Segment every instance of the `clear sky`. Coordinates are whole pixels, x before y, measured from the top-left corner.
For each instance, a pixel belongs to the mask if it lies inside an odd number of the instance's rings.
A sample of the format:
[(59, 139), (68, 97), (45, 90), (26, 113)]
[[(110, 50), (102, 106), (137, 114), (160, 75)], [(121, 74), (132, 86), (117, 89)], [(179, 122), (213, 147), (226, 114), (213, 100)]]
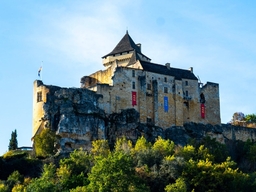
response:
[(208, 81), (219, 83), (220, 87), (221, 111), (221, 119), (224, 124), (230, 121), (234, 112), (242, 112), (246, 114), (256, 113), (256, 20), (255, 1), (226, 0), (222, 1), (188, 0), (181, 1), (167, 0), (152, 1), (146, 0), (124, 0), (64, 1), (41, 0), (36, 1), (28, 0), (19, 1), (7, 0), (0, 0), (0, 155), (7, 151), (12, 131), (17, 130), (19, 146), (31, 146), (32, 124), (32, 91), (33, 81), (38, 78), (37, 73), (39, 68), (43, 63), (43, 83), (51, 85), (56, 85), (64, 87), (79, 87), (81, 77), (92, 73), (103, 68), (101, 57), (110, 52), (124, 35), (127, 29), (135, 43), (142, 43), (142, 52), (153, 60), (152, 62), (162, 64), (169, 62), (172, 67), (187, 69), (193, 66), (195, 75), (204, 83)]

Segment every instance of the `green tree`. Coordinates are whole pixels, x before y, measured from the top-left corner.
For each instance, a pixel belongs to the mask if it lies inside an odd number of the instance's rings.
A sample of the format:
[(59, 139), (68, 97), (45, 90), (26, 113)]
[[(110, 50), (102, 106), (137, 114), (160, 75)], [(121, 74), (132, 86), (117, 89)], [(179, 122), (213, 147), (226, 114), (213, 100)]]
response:
[(159, 155), (163, 157), (171, 155), (174, 153), (174, 146), (175, 146), (173, 141), (163, 139), (160, 137), (159, 136), (155, 142), (152, 147), (153, 151), (157, 153)]
[(256, 123), (256, 114), (247, 114), (245, 117), (245, 121), (248, 123)]
[(18, 171), (14, 171), (10, 176), (9, 174), (8, 180), (7, 178), (6, 184), (10, 192), (12, 189), (15, 185), (23, 183), (24, 179), (24, 178)]
[(57, 170), (57, 176), (58, 178), (61, 191), (69, 190), (78, 186), (81, 186), (88, 185), (87, 174), (90, 172), (92, 164), (92, 156), (86, 152), (81, 150), (75, 150), (75, 151), (71, 153), (69, 158), (62, 159), (60, 162), (60, 166)]
[(125, 191), (123, 192), (132, 191), (148, 191), (147, 187), (143, 183), (143, 181), (136, 176), (133, 164), (132, 158), (131, 156), (121, 152), (112, 152), (108, 156), (104, 158), (100, 158), (96, 159), (95, 165), (93, 166), (88, 178), (90, 182), (88, 189), (91, 191), (101, 191), (114, 192)]
[(35, 136), (34, 141), (34, 145), (36, 156), (41, 157), (46, 157), (50, 155), (54, 154), (54, 149), (55, 151), (54, 144), (57, 138), (56, 137), (55, 133), (49, 129), (43, 129), (42, 132)]
[(10, 150), (16, 150), (18, 148), (17, 133), (16, 128), (15, 131), (14, 130), (11, 134), (11, 138), (9, 143), (9, 147), (8, 147), (10, 152)]
[(93, 156), (97, 158), (98, 157), (107, 157), (109, 155), (110, 151), (109, 145), (107, 140), (96, 140), (92, 142), (92, 147), (91, 152), (93, 155)]
[(187, 192), (187, 187), (184, 179), (182, 178), (178, 178), (175, 182), (175, 183), (167, 185), (165, 189), (166, 192)]
[(51, 164), (47, 165), (46, 163), (43, 168), (43, 172), (40, 178), (32, 179), (32, 181), (30, 182), (26, 188), (26, 191), (29, 192), (55, 192), (57, 191), (56, 178), (56, 170), (55, 165)]

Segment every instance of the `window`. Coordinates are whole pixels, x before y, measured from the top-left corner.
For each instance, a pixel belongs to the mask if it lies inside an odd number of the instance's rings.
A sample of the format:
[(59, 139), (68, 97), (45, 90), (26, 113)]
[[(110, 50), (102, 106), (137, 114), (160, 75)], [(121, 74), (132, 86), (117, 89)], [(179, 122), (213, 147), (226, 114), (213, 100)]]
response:
[(37, 102), (41, 102), (42, 100), (42, 92), (37, 92)]
[(168, 88), (166, 87), (164, 87), (164, 93), (168, 93)]
[(205, 97), (203, 93), (201, 93), (200, 96), (200, 103), (205, 103)]
[(135, 70), (132, 70), (132, 77), (135, 77)]
[(132, 88), (135, 89), (135, 82), (132, 82)]
[(149, 82), (147, 85), (147, 90), (151, 90), (151, 84)]
[(185, 81), (185, 86), (188, 86), (188, 81)]
[(185, 94), (188, 98), (188, 91), (186, 91)]
[(164, 77), (164, 82), (167, 82), (167, 77)]

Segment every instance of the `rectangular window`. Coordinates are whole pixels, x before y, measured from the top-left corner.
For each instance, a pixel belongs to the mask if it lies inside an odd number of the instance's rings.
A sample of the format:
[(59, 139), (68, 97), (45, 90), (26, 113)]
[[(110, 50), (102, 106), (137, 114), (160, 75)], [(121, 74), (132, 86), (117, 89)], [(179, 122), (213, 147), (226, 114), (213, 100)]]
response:
[(132, 82), (132, 89), (135, 89), (135, 82)]
[(42, 92), (37, 92), (37, 102), (41, 102), (42, 100)]
[(167, 77), (164, 77), (164, 82), (167, 82)]
[(164, 87), (164, 93), (168, 93), (168, 88), (166, 87)]
[(185, 86), (188, 86), (188, 81), (185, 81)]
[(151, 84), (148, 83), (147, 86), (147, 90), (151, 90)]
[(185, 93), (188, 98), (188, 91), (185, 92), (187, 93)]
[(132, 70), (132, 77), (135, 77), (135, 70)]
[(152, 123), (152, 119), (147, 117), (147, 123)]

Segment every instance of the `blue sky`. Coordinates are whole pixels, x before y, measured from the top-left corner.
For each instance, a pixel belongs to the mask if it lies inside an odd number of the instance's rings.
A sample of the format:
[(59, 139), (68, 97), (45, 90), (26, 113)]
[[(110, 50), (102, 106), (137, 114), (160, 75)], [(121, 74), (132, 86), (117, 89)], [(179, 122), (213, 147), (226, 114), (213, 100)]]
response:
[(202, 82), (217, 82), (220, 86), (221, 110), (221, 118), (223, 123), (229, 122), (234, 112), (242, 112), (246, 114), (256, 113), (256, 104), (255, 100), (256, 92), (256, 22), (255, 1), (226, 0), (217, 2), (192, 0), (181, 1), (167, 0), (158, 1), (136, 0), (113, 0), (106, 1), (102, 0), (86, 1), (33, 1), (29, 0), (19, 1), (8, 1), (0, 0), (0, 108), (0, 155), (7, 151), (12, 131), (17, 130), (19, 146), (31, 146), (32, 122), (32, 90), (33, 82), (37, 78), (37, 71), (43, 62), (43, 80), (45, 84), (67, 87), (79, 87), (81, 77), (92, 73), (103, 68), (101, 57), (110, 52), (124, 35), (127, 29), (135, 42), (142, 44), (142, 52), (153, 60), (152, 62), (163, 64), (170, 62), (172, 67), (187, 69), (193, 66), (195, 75), (200, 77)]

